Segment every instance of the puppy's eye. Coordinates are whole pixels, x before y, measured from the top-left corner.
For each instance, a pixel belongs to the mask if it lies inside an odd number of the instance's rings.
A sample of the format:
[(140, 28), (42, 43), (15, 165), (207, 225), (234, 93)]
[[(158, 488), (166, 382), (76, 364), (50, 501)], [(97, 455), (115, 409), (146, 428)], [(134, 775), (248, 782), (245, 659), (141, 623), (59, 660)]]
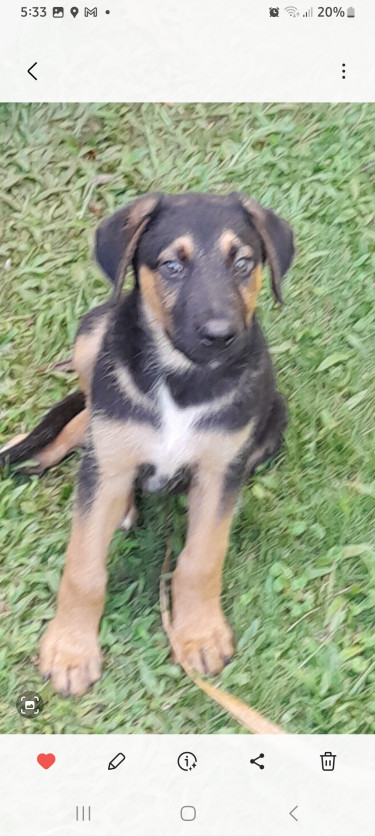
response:
[(165, 261), (160, 264), (160, 269), (166, 274), (171, 277), (176, 277), (180, 276), (184, 269), (183, 264), (177, 260), (175, 261)]
[(248, 276), (254, 267), (254, 260), (250, 258), (245, 257), (241, 257), (234, 262), (234, 268), (236, 275), (242, 278)]

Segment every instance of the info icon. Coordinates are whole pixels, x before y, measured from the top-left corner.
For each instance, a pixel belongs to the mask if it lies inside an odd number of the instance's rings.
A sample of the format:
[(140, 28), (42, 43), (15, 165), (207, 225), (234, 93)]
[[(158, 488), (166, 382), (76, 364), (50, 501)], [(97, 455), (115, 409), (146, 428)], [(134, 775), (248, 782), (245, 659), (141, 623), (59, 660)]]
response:
[(181, 770), (186, 772), (191, 771), (196, 767), (197, 763), (197, 758), (194, 753), (188, 752), (182, 752), (179, 756), (177, 761), (178, 765)]
[(62, 7), (53, 7), (52, 12), (53, 17), (56, 18), (63, 18), (64, 16), (64, 8)]
[(44, 702), (41, 696), (35, 691), (25, 691), (17, 697), (16, 706), (18, 712), (21, 716), (29, 718), (34, 718), (41, 714), (44, 706)]

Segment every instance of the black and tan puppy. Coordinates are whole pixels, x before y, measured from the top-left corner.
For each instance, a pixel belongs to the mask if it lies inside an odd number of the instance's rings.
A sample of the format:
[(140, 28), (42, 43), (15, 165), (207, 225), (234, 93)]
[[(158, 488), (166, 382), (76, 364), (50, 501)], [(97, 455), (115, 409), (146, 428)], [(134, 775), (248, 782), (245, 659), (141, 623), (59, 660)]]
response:
[[(188, 537), (172, 578), (172, 618), (177, 660), (205, 673), (217, 673), (233, 655), (232, 634), (223, 615), (220, 602), (222, 569), (229, 537), (234, 505), (242, 483), (257, 465), (273, 455), (281, 445), (287, 415), (282, 398), (276, 390), (269, 354), (254, 312), (265, 262), (269, 266), (275, 299), (281, 300), (281, 279), (291, 264), (294, 251), (292, 230), (284, 221), (242, 193), (225, 196), (194, 194), (172, 196), (156, 193), (145, 195), (114, 214), (99, 227), (96, 240), (96, 259), (115, 287), (111, 301), (90, 312), (80, 324), (74, 347), (74, 363), (82, 389), (56, 407), (52, 431), (48, 418), (23, 441), (8, 451), (8, 460), (15, 462), (31, 452), (43, 468), (52, 465), (77, 444), (87, 442), (80, 469), (71, 538), (58, 598), (57, 612), (42, 640), (40, 650), (40, 669), (63, 694), (82, 695), (102, 674), (98, 630), (105, 597), (107, 551), (116, 526), (130, 527), (135, 518), (134, 486), (150, 491), (189, 487)], [(125, 296), (121, 291), (128, 265), (133, 264), (135, 287)]]

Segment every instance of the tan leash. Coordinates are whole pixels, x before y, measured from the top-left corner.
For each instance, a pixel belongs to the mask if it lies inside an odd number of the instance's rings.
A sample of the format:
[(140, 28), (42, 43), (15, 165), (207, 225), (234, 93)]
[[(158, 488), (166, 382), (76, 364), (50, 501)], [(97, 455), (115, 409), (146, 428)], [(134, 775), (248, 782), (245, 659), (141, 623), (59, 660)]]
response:
[[(243, 702), (224, 691), (215, 687), (203, 680), (187, 665), (179, 662), (186, 674), (194, 683), (200, 689), (230, 714), (249, 731), (255, 734), (286, 734), (284, 730), (272, 723), (257, 711)], [(171, 621), (169, 588), (170, 574), (170, 549), (168, 545), (162, 568), (160, 584), (160, 604), (163, 628), (169, 640), (172, 649), (175, 653), (173, 629)]]

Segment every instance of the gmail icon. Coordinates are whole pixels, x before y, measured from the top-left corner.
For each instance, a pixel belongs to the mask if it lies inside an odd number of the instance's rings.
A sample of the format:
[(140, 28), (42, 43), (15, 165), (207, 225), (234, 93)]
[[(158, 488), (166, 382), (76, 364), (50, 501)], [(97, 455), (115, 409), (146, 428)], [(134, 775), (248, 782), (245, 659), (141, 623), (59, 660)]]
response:
[(90, 9), (87, 7), (85, 7), (84, 10), (84, 15), (85, 17), (92, 16), (97, 17), (97, 13), (98, 13), (97, 7)]

